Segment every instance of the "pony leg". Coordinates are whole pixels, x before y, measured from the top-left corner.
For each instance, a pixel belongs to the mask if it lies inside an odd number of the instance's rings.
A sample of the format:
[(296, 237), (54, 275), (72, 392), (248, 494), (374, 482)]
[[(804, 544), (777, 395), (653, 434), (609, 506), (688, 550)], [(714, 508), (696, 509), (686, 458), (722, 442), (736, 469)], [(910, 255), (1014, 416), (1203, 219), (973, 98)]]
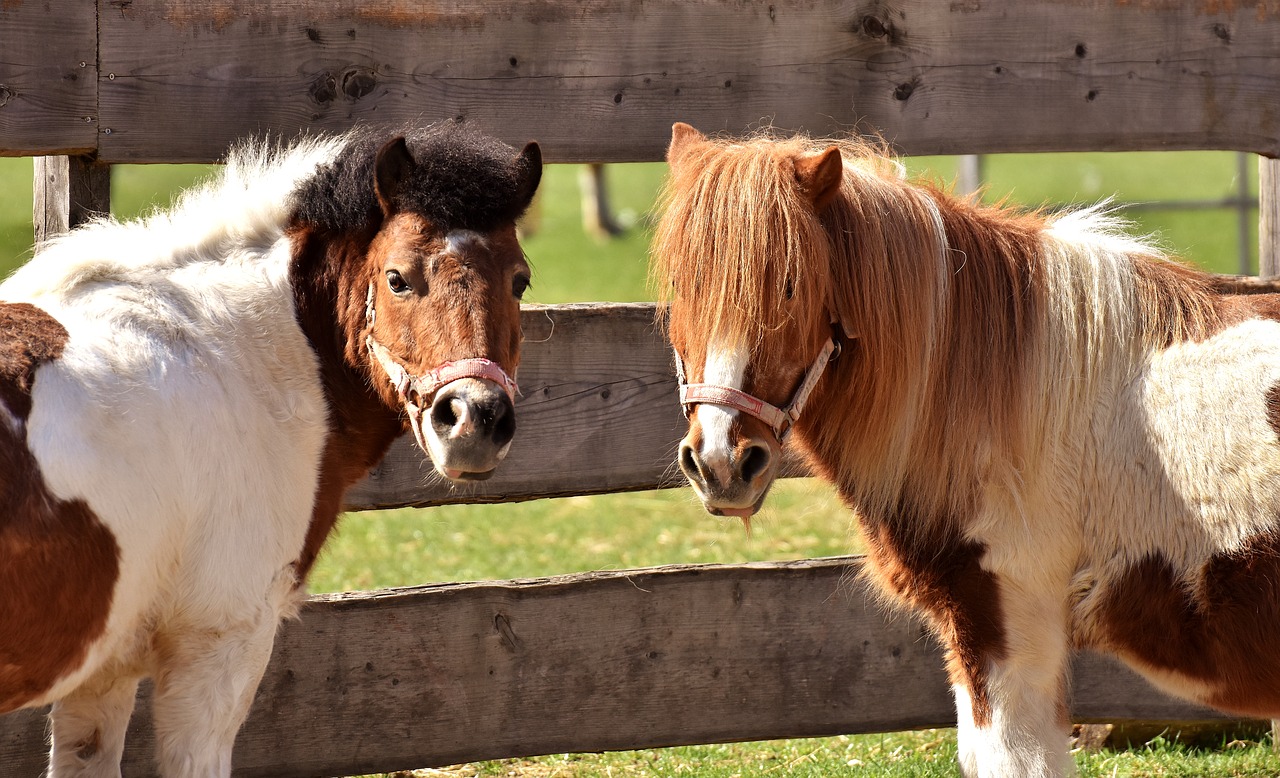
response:
[(139, 679), (135, 676), (99, 676), (93, 678), (53, 705), (51, 713), (53, 741), (50, 758), (50, 778), (119, 778), (126, 731), (134, 706)]
[(153, 705), (157, 760), (160, 774), (166, 778), (230, 778), (235, 737), (247, 715), (271, 654), (280, 619), (295, 615), (304, 591), (296, 585), (296, 574), (292, 565), (278, 571), (260, 601), (250, 602), (223, 599), (225, 622), (186, 626), (168, 625), (155, 639), (156, 672)]
[(252, 622), (225, 626), (219, 629), (191, 629), (164, 635), (153, 703), (159, 773), (167, 778), (229, 778), (231, 771), (232, 749), (237, 732), (246, 718), (256, 690), (269, 660), (277, 624), (275, 615)]
[(1056, 778), (1075, 775), (1075, 765), (1068, 751), (1070, 724), (1066, 701), (1066, 675), (1069, 653), (1064, 629), (1051, 629), (1038, 617), (1033, 631), (1029, 622), (1014, 618), (1006, 622), (1009, 631), (1005, 657), (987, 662), (985, 678), (953, 684), (957, 710), (960, 766), (966, 778), (998, 778), (1002, 776), (1044, 776)]

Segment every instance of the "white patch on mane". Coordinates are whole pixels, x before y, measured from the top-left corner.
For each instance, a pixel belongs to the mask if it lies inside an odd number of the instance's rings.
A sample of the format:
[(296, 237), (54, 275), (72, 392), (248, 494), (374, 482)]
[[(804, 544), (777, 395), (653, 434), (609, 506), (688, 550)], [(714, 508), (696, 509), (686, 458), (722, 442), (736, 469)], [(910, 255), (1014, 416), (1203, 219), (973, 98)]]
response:
[(22, 422), (15, 416), (4, 402), (0, 399), (0, 422), (3, 422), (11, 431), (20, 432), (22, 428)]

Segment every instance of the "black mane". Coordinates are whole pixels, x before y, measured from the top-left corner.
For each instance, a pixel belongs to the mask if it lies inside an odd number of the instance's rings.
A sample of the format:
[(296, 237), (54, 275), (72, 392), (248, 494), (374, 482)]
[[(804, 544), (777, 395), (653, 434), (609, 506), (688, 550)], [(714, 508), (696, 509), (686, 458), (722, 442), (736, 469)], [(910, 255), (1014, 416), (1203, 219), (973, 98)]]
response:
[(486, 233), (519, 217), (525, 208), (526, 187), (515, 161), (517, 150), (460, 122), (448, 121), (423, 127), (381, 128), (359, 128), (346, 135), (348, 143), (333, 161), (320, 167), (315, 176), (301, 184), (292, 196), (291, 221), (333, 231), (354, 231), (377, 222), (382, 217), (374, 189), (374, 163), (377, 152), (388, 140), (404, 135), (417, 167), (413, 176), (403, 184), (395, 199), (396, 207), (425, 217), (443, 230), (463, 229)]

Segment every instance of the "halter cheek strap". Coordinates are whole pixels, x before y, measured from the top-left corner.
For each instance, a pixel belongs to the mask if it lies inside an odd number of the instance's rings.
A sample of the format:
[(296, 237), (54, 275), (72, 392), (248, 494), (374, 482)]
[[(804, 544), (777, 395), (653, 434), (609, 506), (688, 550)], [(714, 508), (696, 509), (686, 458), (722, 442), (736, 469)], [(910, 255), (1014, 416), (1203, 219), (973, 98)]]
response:
[(780, 443), (785, 441), (827, 365), (839, 355), (839, 344), (832, 338), (828, 338), (787, 405), (780, 408), (735, 388), (723, 385), (702, 383), (688, 384), (686, 380), (683, 363), (677, 351), (675, 358), (679, 388), (680, 401), (686, 417), (692, 416), (694, 404), (703, 403), (717, 405), (740, 411), (761, 420), (771, 428)]
[[(466, 378), (486, 379), (498, 384), (514, 403), (518, 390), (518, 384), (496, 362), (483, 358), (471, 358), (447, 362), (418, 376), (413, 375), (391, 354), (389, 350), (375, 339), (371, 332), (366, 338), (366, 345), (371, 356), (385, 373), (411, 417), (413, 430), (419, 444), (426, 450), (425, 442), (421, 439), (420, 420), (422, 409), (415, 400), (415, 397), (429, 403), (438, 391), (448, 384)], [(376, 312), (373, 305), (375, 287), (370, 283), (366, 303), (366, 314), (367, 324), (371, 329), (376, 320)]]

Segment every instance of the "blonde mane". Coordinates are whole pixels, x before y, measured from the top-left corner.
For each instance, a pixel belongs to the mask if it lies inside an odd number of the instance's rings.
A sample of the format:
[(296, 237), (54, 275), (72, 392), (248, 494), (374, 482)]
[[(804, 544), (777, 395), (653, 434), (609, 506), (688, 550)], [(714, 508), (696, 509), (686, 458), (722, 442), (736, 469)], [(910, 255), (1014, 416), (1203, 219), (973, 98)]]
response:
[[(764, 132), (746, 139), (711, 140), (692, 150), (679, 168), (674, 168), (658, 199), (665, 215), (657, 228), (652, 248), (651, 276), (658, 296), (690, 317), (673, 323), (676, 328), (727, 342), (750, 344), (757, 343), (764, 332), (785, 322), (785, 301), (794, 298), (802, 310), (825, 304), (830, 294), (829, 246), (820, 220), (795, 186), (791, 159), (798, 154), (825, 149), (830, 144), (802, 137), (779, 139)], [(870, 145), (848, 140), (848, 157), (895, 171), (894, 163), (870, 153)]]

